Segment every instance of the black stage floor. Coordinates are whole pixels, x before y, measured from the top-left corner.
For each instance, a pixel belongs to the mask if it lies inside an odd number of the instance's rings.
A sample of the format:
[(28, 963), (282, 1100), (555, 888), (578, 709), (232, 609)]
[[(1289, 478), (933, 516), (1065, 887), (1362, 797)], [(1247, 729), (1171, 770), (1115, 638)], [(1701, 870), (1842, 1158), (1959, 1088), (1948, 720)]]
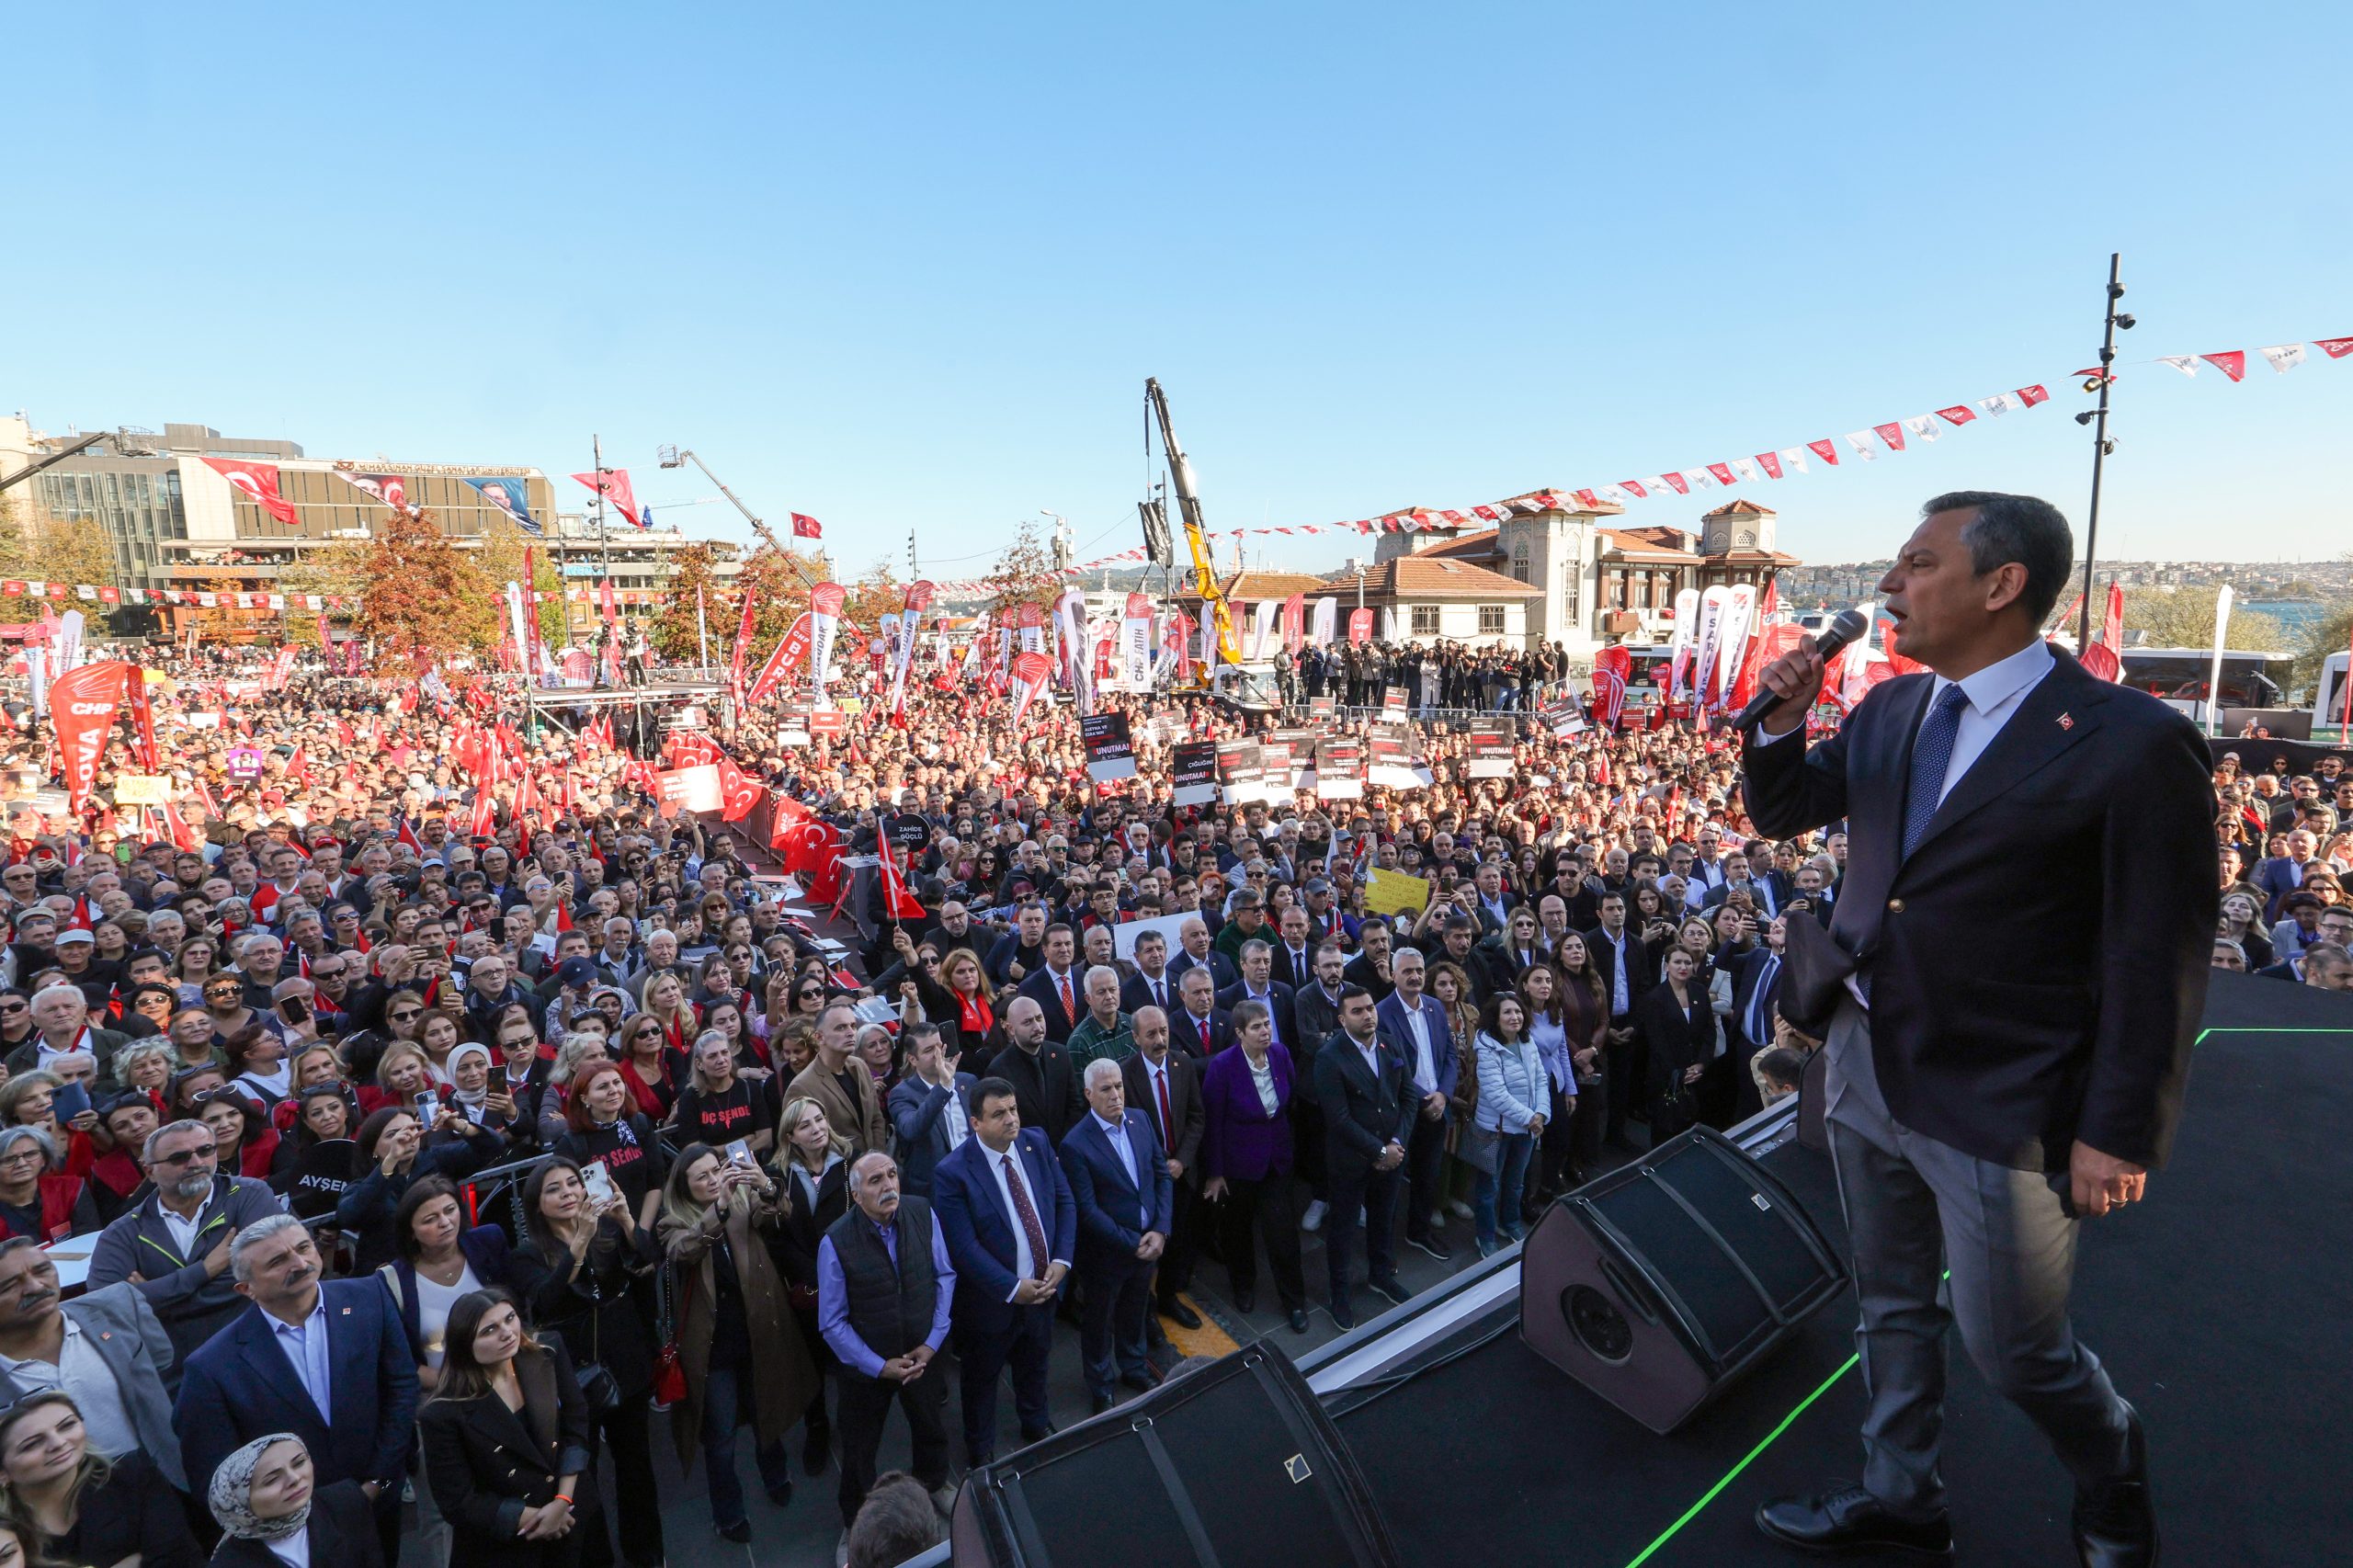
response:
[[(2271, 981), (2217, 974), (2173, 1163), (2154, 1181), (2148, 1204), (2084, 1227), (2078, 1267), (2075, 1323), (2147, 1423), (2166, 1562), (2200, 1565), (2315, 1565), (2353, 1561), (2353, 1489), (2345, 1483), (2346, 1304), (2353, 1300), (2353, 1186), (2344, 1145), (2353, 1124), (2353, 1001)], [(1773, 1361), (1674, 1437), (1657, 1437), (1535, 1356), (1514, 1332), (1340, 1418), (1408, 1562), (1545, 1562), (1567, 1568), (1684, 1568), (1797, 1561), (1758, 1537), (1750, 1517), (1759, 1499), (1859, 1473), (1861, 1392), (1853, 1357), (1850, 1292), (1815, 1315)], [(1985, 1387), (1955, 1343), (1944, 1456), (1961, 1562), (2005, 1565), (2067, 1562), (2071, 1483), (2027, 1420)], [(1844, 1237), (1828, 1157), (1788, 1143), (1765, 1157), (1842, 1246)]]

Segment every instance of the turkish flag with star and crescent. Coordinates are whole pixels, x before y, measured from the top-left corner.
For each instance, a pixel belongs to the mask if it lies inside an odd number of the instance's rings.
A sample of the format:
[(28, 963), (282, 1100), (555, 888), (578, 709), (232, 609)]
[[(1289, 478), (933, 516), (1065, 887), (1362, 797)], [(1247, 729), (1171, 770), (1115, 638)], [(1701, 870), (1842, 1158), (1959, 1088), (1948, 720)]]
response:
[(279, 492), (278, 468), (273, 464), (206, 457), (201, 460), (223, 477), (235, 488), (260, 506), (276, 520), (290, 525), (300, 523), (299, 514)]

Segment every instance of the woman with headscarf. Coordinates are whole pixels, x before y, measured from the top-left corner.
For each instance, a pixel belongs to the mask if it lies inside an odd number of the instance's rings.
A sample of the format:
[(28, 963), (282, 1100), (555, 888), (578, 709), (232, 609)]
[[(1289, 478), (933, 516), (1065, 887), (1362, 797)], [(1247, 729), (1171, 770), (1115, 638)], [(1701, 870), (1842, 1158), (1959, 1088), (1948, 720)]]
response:
[(40, 1536), (43, 1556), (66, 1562), (108, 1568), (132, 1558), (143, 1568), (195, 1568), (202, 1560), (176, 1492), (144, 1452), (134, 1448), (109, 1460), (92, 1447), (78, 1407), (70, 1395), (54, 1389), (29, 1394), (0, 1416), (0, 1485), (8, 1516), (30, 1526)]
[(282, 1432), (257, 1438), (231, 1452), (215, 1470), (207, 1493), (208, 1508), (224, 1533), (212, 1556), (213, 1568), (382, 1568), (381, 1544), (369, 1500), (358, 1483), (348, 1480), (320, 1486), (315, 1483), (313, 1462), (301, 1438)]

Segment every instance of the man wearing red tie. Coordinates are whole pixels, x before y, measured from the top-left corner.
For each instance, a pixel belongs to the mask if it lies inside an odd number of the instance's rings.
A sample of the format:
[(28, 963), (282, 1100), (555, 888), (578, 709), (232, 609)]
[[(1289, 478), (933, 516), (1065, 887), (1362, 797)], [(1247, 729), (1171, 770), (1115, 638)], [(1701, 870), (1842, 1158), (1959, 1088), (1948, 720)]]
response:
[(996, 1451), (998, 1384), (1003, 1371), (1011, 1369), (1021, 1438), (1029, 1443), (1052, 1434), (1046, 1382), (1055, 1301), (1076, 1253), (1076, 1213), (1070, 1187), (1055, 1151), (1041, 1130), (1023, 1129), (1014, 1085), (991, 1076), (972, 1085), (969, 1112), (973, 1136), (940, 1162), (933, 1176), (934, 1209), (958, 1274), (951, 1322), (961, 1372), (961, 1395), (969, 1466), (990, 1463)]
[(1171, 1231), (1155, 1278), (1156, 1311), (1187, 1330), (1201, 1327), (1201, 1319), (1179, 1295), (1189, 1284), (1195, 1250), (1195, 1221), (1198, 1183), (1195, 1167), (1205, 1124), (1199, 1066), (1183, 1051), (1172, 1051), (1170, 1022), (1159, 1008), (1147, 1007), (1136, 1013), (1131, 1026), (1136, 1051), (1121, 1064), (1128, 1102), (1145, 1112), (1159, 1135), (1172, 1189)]
[(1043, 944), (1045, 965), (1021, 979), (1016, 993), (1038, 1001), (1046, 1020), (1047, 1039), (1058, 1044), (1064, 1043), (1087, 1009), (1081, 977), (1074, 968), (1076, 939), (1071, 926), (1057, 924), (1048, 928)]
[(1216, 1006), (1214, 981), (1206, 967), (1188, 970), (1177, 985), (1183, 1009), (1174, 1020), (1175, 1038), (1183, 1050), (1200, 1064), (1228, 1046), (1232, 1040), (1230, 1014)]

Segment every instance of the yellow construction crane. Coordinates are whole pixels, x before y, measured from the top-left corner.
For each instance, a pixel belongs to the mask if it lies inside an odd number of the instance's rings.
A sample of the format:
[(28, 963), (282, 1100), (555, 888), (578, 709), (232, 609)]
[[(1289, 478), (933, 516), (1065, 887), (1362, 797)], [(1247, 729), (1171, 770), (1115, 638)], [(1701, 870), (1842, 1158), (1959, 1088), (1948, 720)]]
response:
[[(1217, 582), (1202, 523), (1201, 506), (1190, 465), (1175, 435), (1167, 401), (1156, 379), (1147, 378), (1146, 394), (1159, 425), (1170, 475), (1178, 499), (1181, 521), (1190, 551), (1205, 614), (1214, 626), (1219, 656), (1224, 664), (1237, 665), (1244, 662), (1228, 603)], [(1200, 678), (1207, 685), (1214, 676), (1205, 665)]]

